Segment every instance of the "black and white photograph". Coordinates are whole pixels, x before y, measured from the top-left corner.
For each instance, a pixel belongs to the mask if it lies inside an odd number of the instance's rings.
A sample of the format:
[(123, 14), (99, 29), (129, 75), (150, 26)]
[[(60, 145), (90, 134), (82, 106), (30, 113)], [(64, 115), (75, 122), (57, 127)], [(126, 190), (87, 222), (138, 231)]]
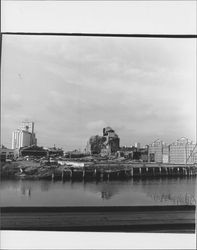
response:
[(129, 235), (133, 233), (195, 235), (196, 188), (197, 164), (196, 120), (196, 34), (141, 33), (101, 32), (78, 32), (74, 29), (68, 32), (53, 32), (45, 31), (37, 32), (26, 29), (23, 33), (19, 30), (3, 32), (1, 38), (1, 146), (0, 150), (1, 166), (0, 198), (1, 202), (1, 231), (78, 232), (113, 233), (115, 239), (120, 232)]

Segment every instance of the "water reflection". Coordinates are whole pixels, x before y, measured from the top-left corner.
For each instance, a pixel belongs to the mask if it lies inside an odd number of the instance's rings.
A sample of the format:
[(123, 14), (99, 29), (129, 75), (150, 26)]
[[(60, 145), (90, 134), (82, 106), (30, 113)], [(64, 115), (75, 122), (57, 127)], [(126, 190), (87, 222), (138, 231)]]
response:
[(21, 189), (21, 194), (29, 197), (31, 196), (31, 188), (29, 188), (22, 186)]
[(42, 181), (40, 184), (41, 191), (45, 192), (49, 190), (50, 188), (51, 182), (49, 181)]
[(153, 194), (148, 194), (152, 199), (156, 201), (160, 201), (161, 203), (165, 202), (171, 202), (175, 205), (196, 205), (196, 199), (194, 195), (192, 194), (185, 193), (181, 194), (175, 195), (168, 193), (167, 194), (165, 193), (159, 194), (161, 193), (155, 193)]
[(0, 188), (1, 202), (2, 206), (57, 206), (85, 206), (90, 205), (94, 206), (101, 205), (108, 206), (151, 205), (187, 205), (196, 204), (195, 188), (196, 186), (196, 177), (191, 177), (189, 178), (183, 178), (133, 179), (126, 181), (86, 182), (66, 182), (46, 180), (34, 181), (36, 180), (22, 180), (18, 181), (14, 180), (4, 181), (0, 182)]
[(32, 186), (26, 183), (21, 182), (21, 189), (20, 187), (21, 193), (22, 195), (27, 197), (31, 198), (31, 190), (32, 188), (30, 187)]

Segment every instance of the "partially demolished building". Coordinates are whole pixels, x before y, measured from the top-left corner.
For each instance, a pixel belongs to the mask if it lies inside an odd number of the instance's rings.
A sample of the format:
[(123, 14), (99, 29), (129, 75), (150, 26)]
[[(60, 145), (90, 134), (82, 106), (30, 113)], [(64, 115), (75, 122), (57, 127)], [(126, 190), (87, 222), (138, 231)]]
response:
[(115, 153), (119, 150), (120, 146), (120, 140), (118, 136), (115, 132), (111, 127), (105, 127), (107, 128), (103, 128), (103, 135), (101, 136), (97, 135), (95, 136), (91, 136), (87, 144), (86, 151), (92, 154), (101, 154), (102, 156), (114, 154)]

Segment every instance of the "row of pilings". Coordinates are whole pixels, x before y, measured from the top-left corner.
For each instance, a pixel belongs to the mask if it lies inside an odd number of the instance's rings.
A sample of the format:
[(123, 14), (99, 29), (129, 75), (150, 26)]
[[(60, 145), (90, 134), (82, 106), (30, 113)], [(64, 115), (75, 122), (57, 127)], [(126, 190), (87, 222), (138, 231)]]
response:
[(87, 166), (79, 168), (75, 167), (66, 167), (61, 171), (56, 172), (56, 171), (53, 172), (51, 177), (52, 179), (73, 180), (101, 180), (99, 181), (106, 180), (125, 180), (131, 178), (140, 178), (169, 177), (173, 177), (196, 176), (197, 172), (197, 168), (194, 166), (169, 166), (171, 167), (166, 166), (162, 166), (150, 167), (146, 166), (140, 167), (136, 167), (129, 166), (125, 167), (124, 165), (120, 167), (114, 166), (113, 167), (108, 165), (108, 167), (104, 166), (100, 166), (93, 165), (95, 166)]

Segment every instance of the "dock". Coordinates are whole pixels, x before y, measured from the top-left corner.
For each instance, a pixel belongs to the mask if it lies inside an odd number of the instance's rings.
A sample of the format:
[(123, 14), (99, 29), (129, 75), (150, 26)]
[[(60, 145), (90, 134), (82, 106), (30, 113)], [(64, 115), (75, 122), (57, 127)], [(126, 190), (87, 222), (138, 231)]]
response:
[(124, 162), (113, 161), (115, 162), (106, 161), (90, 162), (80, 161), (76, 159), (71, 161), (67, 160), (58, 162), (39, 163), (32, 161), (21, 161), (8, 163), (4, 164), (1, 168), (1, 178), (4, 179), (10, 178), (21, 179), (35, 179), (70, 180), (84, 181), (88, 180), (92, 181), (121, 180), (125, 180), (133, 178), (157, 178), (163, 177), (168, 178), (173, 177), (192, 177), (197, 175), (197, 164), (166, 164), (162, 163), (134, 162)]
[(83, 167), (78, 167), (66, 166), (62, 169), (61, 176), (54, 172), (53, 175), (53, 179), (73, 179), (86, 180), (93, 179), (102, 181), (103, 180), (113, 180), (135, 178), (135, 177), (139, 178), (158, 177), (173, 177), (196, 176), (197, 172), (197, 168), (196, 165), (192, 165), (178, 164), (180, 165), (172, 164), (162, 164), (140, 163), (99, 163), (89, 164), (85, 163)]

